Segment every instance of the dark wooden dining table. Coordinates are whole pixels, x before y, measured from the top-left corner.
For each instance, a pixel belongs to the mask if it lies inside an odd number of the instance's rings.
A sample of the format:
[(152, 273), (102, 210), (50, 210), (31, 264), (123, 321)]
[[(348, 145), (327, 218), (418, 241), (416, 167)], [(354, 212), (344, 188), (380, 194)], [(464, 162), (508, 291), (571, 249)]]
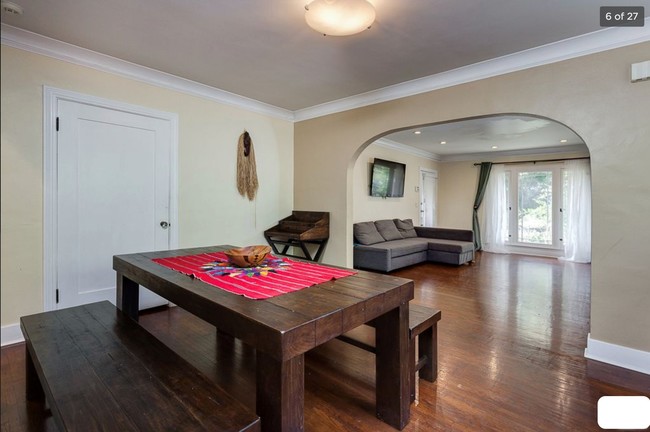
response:
[(413, 281), (388, 275), (359, 271), (353, 275), (330, 281), (268, 299), (256, 300), (228, 292), (155, 263), (152, 259), (223, 251), (234, 246), (223, 245), (208, 247), (118, 255), (113, 257), (113, 267), (117, 274), (117, 306), (134, 319), (138, 320), (139, 302), (139, 285), (145, 287), (198, 317), (214, 325), (217, 329), (242, 340), (256, 349), (256, 412), (260, 416), (263, 431), (304, 431), (304, 353), (348, 331), (372, 320), (376, 330), (376, 416), (400, 431), (409, 421), (410, 409), (409, 373), (410, 367), (408, 326), (409, 302), (414, 296)]

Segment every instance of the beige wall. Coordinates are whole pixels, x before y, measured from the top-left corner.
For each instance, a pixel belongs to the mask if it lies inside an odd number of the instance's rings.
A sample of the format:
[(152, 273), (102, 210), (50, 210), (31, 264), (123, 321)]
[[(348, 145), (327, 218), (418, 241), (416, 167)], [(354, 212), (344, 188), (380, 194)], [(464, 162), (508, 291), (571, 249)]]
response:
[[(419, 178), (420, 168), (425, 168), (431, 170), (436, 169), (439, 164), (435, 161), (373, 143), (364, 149), (354, 165), (353, 180), (353, 222), (357, 222), (396, 218), (405, 219), (411, 218), (417, 226), (419, 225), (420, 193), (415, 190), (419, 185)], [(369, 195), (370, 175), (371, 164), (375, 158), (399, 162), (406, 164), (406, 172), (404, 190), (404, 197), (398, 198), (387, 198), (373, 197)]]
[(478, 171), (477, 167), (473, 166), (474, 161), (465, 161), (461, 162), (447, 162), (440, 164), (438, 187), (438, 226), (447, 228), (468, 229), (472, 230), (472, 211), (478, 179)]
[(646, 227), (650, 210), (650, 179), (646, 174), (650, 153), (650, 82), (630, 83), (630, 64), (648, 59), (650, 43), (643, 43), (387, 102), (297, 123), (295, 129), (295, 206), (301, 209), (330, 211), (332, 215), (332, 235), (323, 261), (350, 266), (352, 237), (353, 166), (361, 146), (394, 129), (455, 119), (499, 113), (526, 113), (554, 119), (568, 126), (584, 139), (591, 153), (593, 205), (591, 331), (593, 339), (650, 352), (650, 287), (650, 270), (647, 265), (650, 230)]
[[(153, 86), (8, 47), (2, 45), (1, 114), (1, 297), (2, 325), (16, 324), (20, 316), (43, 311), (43, 105), (43, 85), (49, 86), (179, 114), (178, 180), (179, 186), (179, 246), (184, 247), (226, 243), (237, 244), (264, 243), (263, 231), (291, 212), (293, 205), (293, 123)], [(257, 199), (253, 204), (238, 195), (235, 184), (236, 147), (238, 137), (245, 129), (251, 134), (255, 148), (260, 186)]]

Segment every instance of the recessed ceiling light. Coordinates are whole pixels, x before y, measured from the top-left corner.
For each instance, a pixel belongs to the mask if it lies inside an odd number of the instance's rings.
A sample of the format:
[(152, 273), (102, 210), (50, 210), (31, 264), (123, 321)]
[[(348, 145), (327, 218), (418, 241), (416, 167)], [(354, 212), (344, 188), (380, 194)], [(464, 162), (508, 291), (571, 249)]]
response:
[(560, 143), (565, 143), (569, 140), (565, 139), (562, 139), (561, 138)]
[(444, 141), (441, 141), (440, 144), (442, 145), (444, 145), (448, 142)]
[(417, 130), (413, 132), (414, 134), (418, 135), (422, 133), (420, 130)]
[(491, 148), (493, 149), (497, 149), (499, 147), (495, 145), (494, 144)]

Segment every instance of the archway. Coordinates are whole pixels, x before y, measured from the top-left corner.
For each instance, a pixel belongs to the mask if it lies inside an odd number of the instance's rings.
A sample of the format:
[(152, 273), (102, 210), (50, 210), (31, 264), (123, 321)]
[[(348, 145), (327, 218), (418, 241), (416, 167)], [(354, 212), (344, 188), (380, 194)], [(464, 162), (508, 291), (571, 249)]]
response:
[[(589, 150), (581, 137), (567, 126), (551, 118), (531, 114), (513, 113), (496, 113), (441, 122), (415, 125), (393, 129), (380, 134), (359, 147), (352, 158), (351, 167), (348, 173), (348, 189), (351, 195), (349, 211), (351, 223), (372, 220), (397, 218), (412, 219), (418, 224), (423, 205), (419, 191), (418, 173), (424, 169), (438, 173), (439, 194), (438, 209), (438, 226), (465, 229), (472, 229), (471, 214), (476, 187), (478, 171), (474, 165), (479, 162), (504, 162), (510, 164), (518, 161), (524, 164), (532, 162), (555, 161), (556, 177), (562, 171), (562, 159), (589, 158)], [(370, 172), (374, 158), (394, 160), (407, 166), (403, 198), (374, 198), (369, 192)], [(522, 241), (518, 243), (518, 252), (551, 256), (562, 256), (562, 231), (560, 199), (556, 198), (548, 210), (555, 220), (545, 228), (552, 237), (553, 244), (534, 248)], [(561, 189), (556, 187), (555, 192), (557, 196)]]

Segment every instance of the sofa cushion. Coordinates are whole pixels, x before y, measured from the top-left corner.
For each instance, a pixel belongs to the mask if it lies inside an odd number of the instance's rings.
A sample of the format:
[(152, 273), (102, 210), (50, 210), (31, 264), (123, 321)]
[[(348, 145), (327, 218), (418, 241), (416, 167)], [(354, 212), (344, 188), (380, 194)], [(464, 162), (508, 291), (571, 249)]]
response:
[(394, 219), (394, 223), (401, 234), (403, 238), (414, 238), (418, 236), (414, 228), (412, 219), (408, 219), (402, 220), (398, 219)]
[(439, 251), (444, 252), (457, 253), (459, 254), (473, 251), (474, 247), (473, 242), (462, 241), (426, 238), (428, 242), (428, 246), (429, 250)]
[(374, 223), (372, 222), (362, 222), (353, 224), (353, 233), (355, 238), (358, 243), (365, 245), (370, 245), (382, 242), (386, 241), (385, 240), (378, 231)]
[(383, 238), (387, 241), (402, 239), (403, 238), (400, 232), (397, 228), (393, 220), (378, 220), (380, 221), (375, 221), (375, 225), (377, 229)]
[(388, 250), (390, 254), (390, 258), (398, 257), (416, 253), (426, 251), (428, 247), (428, 239), (413, 238), (403, 239), (384, 242), (375, 244), (370, 247), (383, 250)]

